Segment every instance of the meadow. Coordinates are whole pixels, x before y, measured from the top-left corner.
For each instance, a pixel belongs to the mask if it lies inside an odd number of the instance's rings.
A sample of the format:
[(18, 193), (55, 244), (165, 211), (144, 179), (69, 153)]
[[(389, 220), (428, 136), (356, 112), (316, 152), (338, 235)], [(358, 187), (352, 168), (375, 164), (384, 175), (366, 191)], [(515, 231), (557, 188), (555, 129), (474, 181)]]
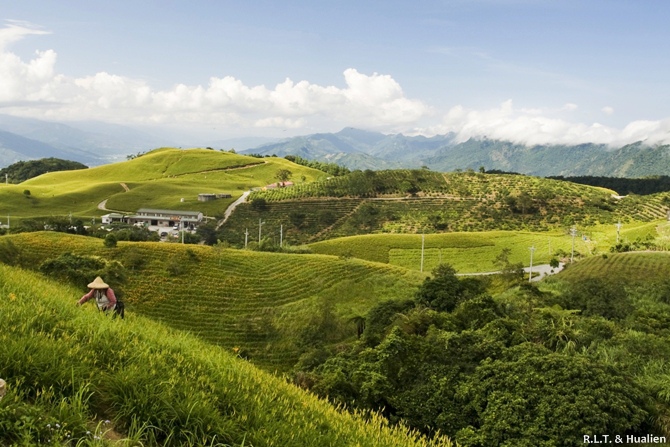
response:
[[(323, 172), (295, 164), (287, 160), (273, 157), (261, 159), (225, 152), (203, 149), (186, 149), (163, 148), (155, 150), (131, 160), (77, 171), (63, 171), (44, 174), (17, 185), (0, 184), (0, 212), (4, 216), (9, 215), (17, 222), (25, 218), (60, 215), (71, 215), (88, 220), (107, 213), (97, 208), (99, 203), (106, 199), (108, 209), (129, 213), (133, 213), (140, 208), (163, 208), (185, 210), (199, 210), (207, 215), (216, 216), (222, 214), (226, 207), (244, 191), (273, 183), (278, 169), (289, 169), (295, 178), (313, 181), (326, 176)], [(232, 199), (222, 199), (210, 202), (199, 202), (196, 197), (200, 193), (226, 193), (232, 195)], [(122, 183), (130, 190), (123, 188)]]
[(0, 445), (107, 446), (417, 446), (450, 446), (450, 442), (443, 437), (429, 441), (401, 427), (391, 427), (378, 416), (346, 413), (274, 376), (260, 370), (227, 350), (214, 346), (186, 333), (170, 329), (155, 321), (134, 314), (125, 320), (112, 319), (89, 307), (75, 307), (72, 298), (78, 291), (23, 270), (0, 264), (0, 376), (7, 381), (8, 393), (0, 402)]

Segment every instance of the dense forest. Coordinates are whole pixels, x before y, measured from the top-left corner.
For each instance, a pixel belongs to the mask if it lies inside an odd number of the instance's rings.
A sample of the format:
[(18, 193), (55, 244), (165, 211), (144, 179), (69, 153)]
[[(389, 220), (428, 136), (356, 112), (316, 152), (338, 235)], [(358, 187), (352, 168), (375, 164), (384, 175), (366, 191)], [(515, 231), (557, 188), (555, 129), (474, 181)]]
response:
[(453, 268), (441, 264), (408, 300), (383, 302), (371, 309), (365, 317), (358, 317), (359, 339), (349, 344), (330, 347), (323, 341), (337, 326), (326, 305), (311, 330), (303, 331), (301, 341), (308, 349), (292, 373), (294, 382), (347, 408), (380, 412), (393, 421), (400, 421), (427, 434), (448, 433), (464, 446), (528, 446), (583, 445), (584, 434), (603, 433), (640, 436), (649, 433), (668, 434), (669, 397), (657, 392), (664, 375), (652, 367), (670, 356), (670, 282), (642, 285), (594, 278), (568, 283), (552, 282), (542, 290), (522, 280), (514, 265), (504, 269), (509, 288), (502, 293), (490, 294), (490, 280), (457, 277)]
[(554, 176), (549, 176), (547, 178), (594, 186), (607, 188), (615, 191), (622, 195), (634, 194), (645, 195), (663, 192), (670, 191), (670, 177), (663, 175), (661, 176), (654, 176), (639, 178), (603, 177), (597, 176), (578, 176), (574, 177)]
[(20, 161), (4, 168), (0, 170), (0, 179), (5, 179), (10, 183), (20, 183), (34, 177), (50, 172), (83, 169), (87, 169), (87, 166), (78, 162), (60, 159), (51, 157), (53, 158), (45, 158), (37, 160), (24, 161)]

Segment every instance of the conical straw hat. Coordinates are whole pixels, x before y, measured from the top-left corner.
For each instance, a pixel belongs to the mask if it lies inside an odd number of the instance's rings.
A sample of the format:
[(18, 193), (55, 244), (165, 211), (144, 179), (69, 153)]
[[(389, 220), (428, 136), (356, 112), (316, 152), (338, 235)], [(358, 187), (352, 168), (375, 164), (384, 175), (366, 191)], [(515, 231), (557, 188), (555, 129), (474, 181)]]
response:
[(96, 277), (94, 281), (88, 284), (88, 288), (95, 289), (104, 289), (109, 288), (109, 285), (104, 282), (100, 276)]

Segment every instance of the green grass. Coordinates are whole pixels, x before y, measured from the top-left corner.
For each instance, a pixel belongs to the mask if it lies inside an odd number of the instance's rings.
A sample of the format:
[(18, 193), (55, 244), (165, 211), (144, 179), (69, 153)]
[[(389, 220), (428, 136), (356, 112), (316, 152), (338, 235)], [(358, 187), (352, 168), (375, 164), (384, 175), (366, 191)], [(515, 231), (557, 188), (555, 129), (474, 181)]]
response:
[[(95, 217), (106, 213), (96, 207), (107, 198), (107, 208), (131, 213), (140, 208), (162, 208), (192, 210), (199, 210), (208, 215), (222, 214), (228, 204), (246, 190), (276, 182), (274, 176), (279, 169), (289, 169), (297, 180), (304, 176), (307, 181), (313, 181), (326, 175), (320, 171), (294, 164), (282, 158), (269, 158), (261, 159), (212, 150), (196, 149), (183, 150), (166, 148), (154, 151), (132, 160), (83, 170), (56, 172), (42, 175), (17, 185), (0, 185), (0, 200), (3, 215), (10, 215), (15, 219), (52, 215), (72, 215), (82, 217)], [(197, 202), (198, 193), (229, 193), (234, 199), (208, 202)], [(126, 192), (120, 183), (125, 183), (130, 190)], [(24, 195), (25, 189), (31, 192), (29, 198)]]
[[(126, 320), (114, 320), (99, 313), (92, 306), (74, 307), (76, 291), (22, 270), (0, 265), (0, 374), (7, 382), (9, 391), (0, 404), (0, 445), (108, 446), (113, 445), (178, 446), (406, 446), (451, 445), (445, 438), (429, 442), (401, 428), (391, 428), (375, 415), (367, 419), (337, 410), (324, 401), (256, 368), (225, 350), (131, 312)], [(94, 439), (106, 432), (108, 439)], [(112, 434), (127, 441), (109, 439)]]
[(656, 281), (667, 279), (670, 275), (670, 252), (633, 252), (631, 253), (617, 253), (591, 257), (574, 264), (559, 274), (556, 278), (570, 281), (597, 278), (606, 279), (610, 278), (623, 279), (631, 283), (636, 282)]
[[(370, 307), (383, 300), (410, 298), (423, 277), (419, 273), (391, 266), (357, 260), (343, 260), (321, 255), (294, 255), (256, 252), (188, 245), (160, 243), (119, 243), (116, 249), (104, 249), (102, 240), (48, 232), (7, 235), (22, 252), (22, 264), (28, 266), (37, 266), (44, 260), (68, 251), (78, 254), (99, 255), (131, 266), (131, 259), (143, 259), (143, 266), (128, 272), (128, 282), (125, 287), (126, 299), (131, 310), (179, 329), (187, 330), (208, 341), (230, 349), (238, 348), (247, 354), (252, 361), (270, 370), (286, 370), (294, 364), (299, 354), (296, 337), (323, 303), (330, 303), (343, 321), (357, 315), (364, 315)], [(356, 332), (353, 325), (347, 333), (346, 327), (340, 337), (354, 337)]]
[[(511, 249), (510, 262), (520, 262), (527, 266), (530, 262), (530, 246), (536, 246), (533, 261), (535, 265), (549, 262), (553, 254), (560, 249), (570, 253), (572, 246), (572, 238), (564, 232), (541, 233), (494, 231), (484, 232), (431, 234), (425, 235), (424, 258), (424, 272), (429, 272), (441, 262), (450, 264), (460, 273), (496, 271), (493, 259), (506, 248)], [(314, 243), (309, 245), (313, 252), (338, 256), (348, 256), (395, 265), (419, 271), (421, 264), (421, 235), (406, 235), (386, 234), (348, 237)], [(595, 250), (597, 246), (577, 238), (575, 248), (577, 252), (589, 254), (589, 249)]]

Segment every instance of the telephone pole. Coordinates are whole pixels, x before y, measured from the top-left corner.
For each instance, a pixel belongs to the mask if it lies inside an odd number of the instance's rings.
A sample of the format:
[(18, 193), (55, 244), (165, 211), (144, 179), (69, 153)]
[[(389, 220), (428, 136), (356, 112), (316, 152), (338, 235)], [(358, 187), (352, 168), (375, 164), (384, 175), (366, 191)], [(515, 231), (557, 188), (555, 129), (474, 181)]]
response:
[(280, 248), (284, 247), (283, 246), (283, 224), (281, 224), (280, 227)]
[(532, 280), (532, 276), (533, 260), (533, 254), (536, 248), (533, 246), (531, 246), (530, 249), (530, 259), (529, 278), (529, 282), (533, 281)]
[(574, 252), (575, 242), (575, 238), (577, 231), (575, 227), (573, 227), (572, 229), (571, 227), (570, 233), (572, 237), (572, 247), (571, 260), (571, 264), (574, 260)]
[(248, 243), (248, 239), (249, 233), (248, 228), (245, 228), (245, 244), (244, 246), (246, 250)]
[(617, 232), (616, 242), (619, 243), (620, 237), (620, 230), (622, 226), (622, 225), (619, 219), (619, 222), (616, 224)]
[(421, 257), (420, 272), (423, 272), (424, 258), (425, 237), (425, 236), (426, 235), (422, 234), (422, 240), (421, 253)]
[(259, 231), (258, 242), (260, 246), (261, 240), (261, 231), (262, 225), (266, 222), (262, 222), (262, 221), (259, 217)]

